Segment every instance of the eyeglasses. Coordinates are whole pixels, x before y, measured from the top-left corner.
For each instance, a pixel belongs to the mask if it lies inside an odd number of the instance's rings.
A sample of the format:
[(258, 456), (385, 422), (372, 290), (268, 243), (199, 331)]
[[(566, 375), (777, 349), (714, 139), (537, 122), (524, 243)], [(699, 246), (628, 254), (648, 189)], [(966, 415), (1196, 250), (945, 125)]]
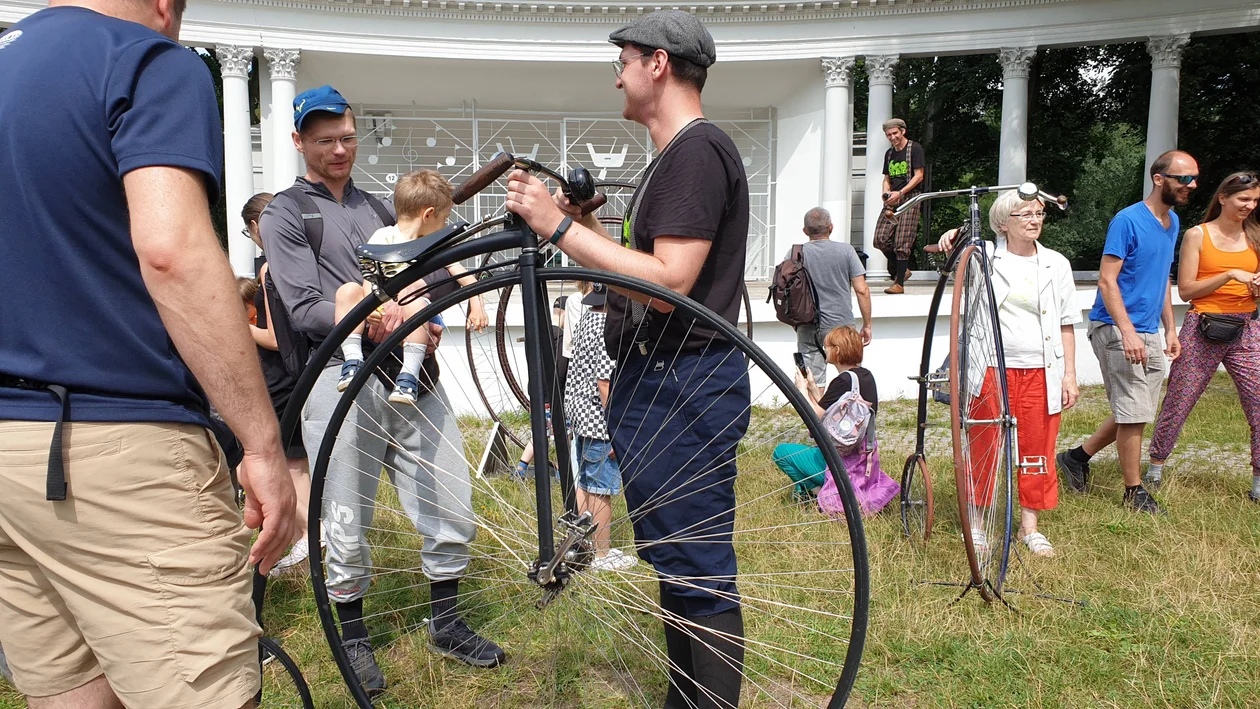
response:
[(350, 135), (339, 138), (325, 138), (313, 141), (315, 145), (321, 148), (328, 148), (339, 142), (343, 147), (350, 148), (357, 146), (360, 138), (356, 135)]
[(248, 225), (241, 230), (241, 234), (245, 237), (252, 240), (253, 237)]
[(1197, 180), (1199, 176), (1197, 175), (1181, 175), (1162, 173), (1158, 173), (1159, 175), (1176, 181), (1182, 185), (1189, 185)]
[(1035, 212), (1014, 213), (1010, 214), (1010, 218), (1016, 218), (1024, 222), (1030, 222), (1036, 220), (1044, 220), (1046, 215), (1046, 211), (1033, 211)]
[(654, 52), (649, 52), (638, 55), (624, 58), (626, 59), (618, 58), (617, 60), (613, 60), (612, 63), (616, 77), (620, 78), (627, 64), (627, 62), (633, 59), (641, 58), (651, 56)]

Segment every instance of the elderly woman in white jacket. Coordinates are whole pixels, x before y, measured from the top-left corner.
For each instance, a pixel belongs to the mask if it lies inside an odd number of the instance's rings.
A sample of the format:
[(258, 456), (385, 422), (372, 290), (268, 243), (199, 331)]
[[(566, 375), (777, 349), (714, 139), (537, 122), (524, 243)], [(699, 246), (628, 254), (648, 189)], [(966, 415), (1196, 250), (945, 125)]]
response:
[[(1039, 200), (1025, 201), (1013, 190), (1001, 193), (989, 210), (989, 223), (998, 238), (995, 247), (988, 247), (992, 257), (992, 278), (1004, 353), (1011, 413), (1018, 421), (1018, 486), (1021, 511), (1019, 539), (1037, 556), (1054, 556), (1055, 550), (1038, 526), (1040, 512), (1057, 507), (1058, 495), (1055, 454), (1061, 412), (1075, 404), (1079, 391), (1076, 380), (1074, 324), (1081, 322), (1081, 309), (1076, 305), (1075, 286), (1070, 264), (1063, 255), (1038, 243), (1045, 215), (1045, 205)], [(959, 230), (951, 230), (942, 236), (938, 245), (949, 251)], [(972, 379), (996, 387), (991, 377)], [(981, 396), (977, 401), (984, 402), (994, 398)]]

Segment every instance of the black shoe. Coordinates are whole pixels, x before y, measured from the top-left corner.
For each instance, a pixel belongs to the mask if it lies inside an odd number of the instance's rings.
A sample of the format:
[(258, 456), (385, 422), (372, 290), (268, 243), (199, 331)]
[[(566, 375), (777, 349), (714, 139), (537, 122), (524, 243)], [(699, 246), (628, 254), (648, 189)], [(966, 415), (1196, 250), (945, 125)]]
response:
[(497, 644), (480, 636), (471, 630), (462, 619), (458, 617), (438, 629), (433, 620), (429, 622), (430, 641), (428, 646), (435, 652), (458, 660), (474, 667), (489, 668), (497, 666), (505, 660), (505, 653)]
[(1140, 485), (1134, 488), (1129, 488), (1125, 491), (1123, 500), (1125, 505), (1135, 512), (1142, 512), (1157, 515), (1166, 515), (1165, 511), (1156, 501), (1145, 488)]
[(1056, 455), (1056, 462), (1058, 467), (1063, 473), (1063, 477), (1069, 488), (1078, 493), (1085, 493), (1087, 489), (1090, 467), (1088, 462), (1080, 463), (1073, 459), (1069, 451), (1063, 451)]
[(346, 653), (363, 689), (370, 695), (382, 692), (386, 687), (386, 680), (374, 656), (374, 650), (370, 640), (363, 638), (345, 641), (341, 644)]

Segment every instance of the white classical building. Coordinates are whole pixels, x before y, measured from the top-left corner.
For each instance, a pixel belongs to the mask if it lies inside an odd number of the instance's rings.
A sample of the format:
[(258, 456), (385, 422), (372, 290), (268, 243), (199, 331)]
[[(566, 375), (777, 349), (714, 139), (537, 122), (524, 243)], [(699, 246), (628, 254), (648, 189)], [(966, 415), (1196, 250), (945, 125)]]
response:
[[(878, 126), (891, 115), (894, 68), (902, 57), (989, 53), (1004, 69), (999, 180), (1009, 184), (1026, 178), (1028, 64), (1040, 48), (1140, 40), (1148, 43), (1153, 76), (1147, 133), (1147, 160), (1176, 145), (1180, 56), (1187, 43), (1212, 34), (1254, 30), (1260, 23), (1257, 0), (843, 0), (776, 2), (738, 0), (657, 4), (609, 0), (191, 0), (180, 38), (189, 45), (213, 48), (222, 63), (227, 206), (232, 264), (239, 273), (252, 273), (254, 247), (241, 236), (240, 206), (257, 190), (279, 191), (303, 170), (292, 144), (292, 99), (297, 91), (332, 83), (355, 105), (363, 137), (354, 179), (360, 186), (387, 193), (395, 176), (414, 167), (437, 167), (456, 183), (501, 148), (557, 165), (585, 166), (610, 179), (634, 179), (652, 155), (645, 130), (620, 118), (621, 101), (610, 63), (618, 54), (605, 38), (619, 25), (662, 6), (692, 11), (706, 23), (716, 40), (718, 57), (704, 92), (706, 111), (736, 139), (750, 176), (753, 218), (747, 278), (762, 281), (799, 232), (803, 212), (820, 204), (832, 210), (838, 229), (869, 254), (872, 271), (884, 272), (883, 256), (871, 247), (881, 177), (876, 170), (865, 170), (864, 154), (881, 157), (888, 144), (878, 130), (855, 149), (853, 75), (855, 57), (864, 57), (870, 88), (866, 125)], [(880, 331), (914, 340), (927, 306), (910, 296), (875, 307)], [(881, 339), (879, 362), (889, 369), (883, 391), (909, 391), (903, 376), (918, 357), (910, 342)], [(247, 76), (252, 64), (260, 73), (262, 116), (258, 147), (251, 126)], [(30, 0), (0, 0), (0, 28), (44, 6)], [(501, 204), (501, 189), (468, 206), (465, 218)]]

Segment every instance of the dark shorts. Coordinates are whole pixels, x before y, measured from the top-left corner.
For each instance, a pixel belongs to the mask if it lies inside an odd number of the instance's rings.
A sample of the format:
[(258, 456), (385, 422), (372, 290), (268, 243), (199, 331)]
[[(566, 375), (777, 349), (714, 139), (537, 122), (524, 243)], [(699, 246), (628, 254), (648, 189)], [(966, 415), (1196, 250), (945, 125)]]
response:
[[(668, 589), (684, 603), (688, 616), (710, 616), (738, 607), (737, 568), (733, 542), (737, 446), (749, 427), (750, 389), (744, 358), (733, 346), (721, 343), (696, 354), (644, 356), (630, 354), (620, 365), (609, 403), (609, 428), (624, 482), (626, 503), (633, 517), (640, 557), (653, 565)], [(677, 539), (683, 542), (659, 542), (663, 539)]]

